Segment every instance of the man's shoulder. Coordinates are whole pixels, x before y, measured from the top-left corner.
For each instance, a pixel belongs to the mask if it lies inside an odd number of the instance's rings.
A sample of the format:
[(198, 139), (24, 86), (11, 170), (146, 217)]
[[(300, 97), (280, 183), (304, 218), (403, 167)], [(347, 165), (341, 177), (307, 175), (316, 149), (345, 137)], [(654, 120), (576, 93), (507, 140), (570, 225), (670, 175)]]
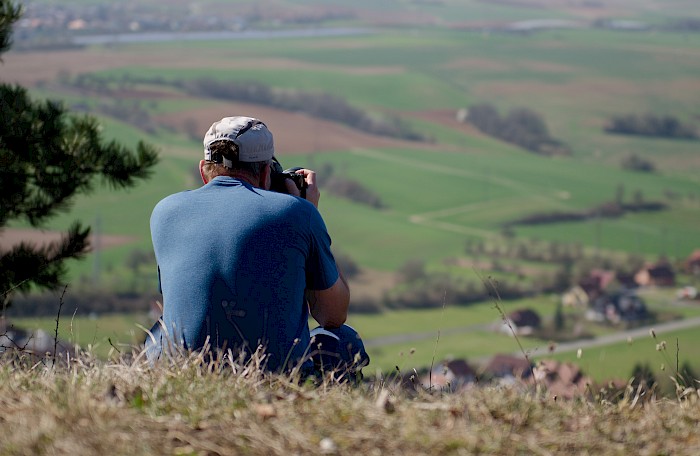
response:
[(157, 202), (152, 211), (151, 216), (152, 219), (158, 217), (162, 214), (167, 213), (173, 210), (181, 210), (189, 204), (195, 204), (189, 202), (193, 200), (193, 196), (197, 190), (187, 190), (169, 195)]
[(177, 202), (186, 201), (188, 197), (194, 191), (190, 190), (186, 190), (184, 191), (178, 192), (167, 196), (163, 198), (157, 203), (156, 202), (155, 208), (166, 206)]
[(283, 193), (276, 192), (271, 190), (259, 190), (261, 195), (270, 201), (278, 204), (284, 207), (289, 207), (302, 212), (316, 211), (315, 206), (311, 203), (303, 198)]

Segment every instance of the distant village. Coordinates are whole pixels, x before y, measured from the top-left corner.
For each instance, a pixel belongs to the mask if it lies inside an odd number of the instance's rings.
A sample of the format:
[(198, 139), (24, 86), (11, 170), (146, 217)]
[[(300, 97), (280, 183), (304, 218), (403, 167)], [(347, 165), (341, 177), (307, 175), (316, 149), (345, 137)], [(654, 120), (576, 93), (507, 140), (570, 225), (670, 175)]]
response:
[(224, 14), (189, 14), (185, 11), (178, 11), (176, 7), (170, 11), (154, 11), (139, 6), (135, 3), (107, 3), (100, 5), (82, 6), (26, 2), (22, 19), (17, 24), (15, 33), (24, 34), (33, 33), (37, 34), (52, 33), (63, 34), (68, 33), (123, 33), (143, 31), (179, 31), (208, 30), (214, 28), (218, 30), (234, 30), (245, 26), (245, 19), (241, 17), (228, 17)]
[[(96, 5), (50, 3), (25, 1), (23, 18), (15, 26), (15, 49), (50, 48), (59, 48), (75, 46), (72, 37), (84, 35), (125, 34), (148, 33), (237, 32), (255, 28), (289, 28), (328, 25), (334, 21), (348, 21), (359, 20), (358, 15), (353, 8), (330, 5), (322, 5), (311, 8), (283, 9), (265, 8), (256, 3), (237, 6), (236, 10), (216, 9), (216, 15), (200, 4), (170, 5), (166, 8), (161, 8), (154, 2), (147, 3), (133, 2), (104, 3)], [(599, 18), (592, 21), (579, 21), (543, 18), (512, 22), (482, 21), (448, 24), (450, 28), (484, 32), (531, 33), (543, 30), (588, 28), (593, 27), (629, 31), (647, 31), (653, 27), (645, 22), (608, 18)], [(692, 20), (691, 23), (669, 24), (665, 28), (682, 28), (688, 31), (698, 31), (700, 25)], [(383, 19), (380, 25), (391, 25), (391, 20)], [(397, 20), (396, 25), (410, 25)]]
[(271, 11), (254, 4), (247, 7), (243, 6), (229, 10), (223, 8), (217, 9), (216, 14), (195, 5), (185, 6), (170, 5), (166, 8), (158, 8), (154, 5), (147, 5), (136, 2), (105, 3), (97, 5), (69, 5), (58, 3), (35, 3), (30, 1), (24, 3), (24, 11), (22, 19), (15, 26), (15, 40), (17, 46), (47, 46), (51, 43), (57, 47), (70, 45), (72, 36), (87, 35), (140, 33), (157, 32), (174, 32), (243, 31), (251, 25), (269, 24), (268, 26), (289, 26), (310, 24), (324, 21), (353, 18), (353, 14), (342, 7), (321, 7), (300, 12)]
[[(562, 306), (582, 310), (587, 321), (606, 324), (623, 329), (655, 323), (655, 318), (637, 291), (654, 287), (675, 288), (675, 298), (678, 302), (700, 306), (700, 294), (695, 286), (677, 283), (677, 272), (682, 272), (691, 277), (700, 278), (700, 250), (695, 250), (681, 265), (682, 271), (676, 271), (670, 262), (661, 260), (655, 263), (649, 263), (633, 274), (621, 274), (614, 271), (596, 269), (560, 297)], [(409, 385), (413, 384), (428, 388), (458, 391), (486, 382), (511, 384), (515, 382), (539, 383), (546, 387), (551, 394), (564, 398), (570, 398), (587, 393), (595, 384), (576, 364), (545, 360), (538, 363), (528, 361), (523, 355), (499, 354), (481, 363), (471, 363), (463, 359), (450, 359), (436, 364), (432, 369), (421, 374), (409, 374), (404, 381)], [(528, 308), (522, 308), (510, 312), (504, 321), (495, 325), (494, 330), (520, 337), (537, 336), (543, 327), (543, 319), (536, 311)], [(622, 390), (626, 385), (626, 379), (611, 379), (614, 385)]]

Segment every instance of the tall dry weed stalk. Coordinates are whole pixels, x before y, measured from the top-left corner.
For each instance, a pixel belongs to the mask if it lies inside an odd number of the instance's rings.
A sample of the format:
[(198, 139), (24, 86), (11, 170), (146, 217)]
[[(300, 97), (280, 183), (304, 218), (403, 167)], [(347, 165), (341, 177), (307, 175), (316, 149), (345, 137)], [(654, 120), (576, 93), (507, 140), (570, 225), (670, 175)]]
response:
[(511, 322), (506, 313), (502, 305), (502, 301), (498, 289), (498, 282), (489, 275), (486, 279), (478, 270), (474, 269), (474, 271), (480, 280), (484, 285), (494, 305), (504, 323), (508, 327), (522, 354), (530, 367), (530, 373), (537, 389), (540, 390), (540, 385), (534, 371), (532, 361), (528, 353), (524, 348), (517, 333), (513, 327)]

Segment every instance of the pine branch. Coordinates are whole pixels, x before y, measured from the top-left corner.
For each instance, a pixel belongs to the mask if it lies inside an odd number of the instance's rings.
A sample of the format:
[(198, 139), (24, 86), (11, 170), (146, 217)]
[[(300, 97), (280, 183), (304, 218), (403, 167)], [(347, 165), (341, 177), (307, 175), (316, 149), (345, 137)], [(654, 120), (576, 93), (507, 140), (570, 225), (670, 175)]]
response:
[(65, 260), (72, 258), (81, 259), (87, 252), (89, 246), (88, 239), (90, 231), (89, 227), (83, 227), (78, 223), (74, 223), (62, 240), (38, 247), (23, 242), (11, 250), (0, 255), (0, 290), (4, 302), (9, 303), (11, 294), (18, 292), (27, 292), (34, 286), (45, 289), (55, 289), (63, 282), (66, 274)]
[(0, 54), (7, 50), (11, 44), (12, 24), (20, 18), (22, 11), (21, 5), (16, 5), (6, 0), (2, 0), (0, 3)]

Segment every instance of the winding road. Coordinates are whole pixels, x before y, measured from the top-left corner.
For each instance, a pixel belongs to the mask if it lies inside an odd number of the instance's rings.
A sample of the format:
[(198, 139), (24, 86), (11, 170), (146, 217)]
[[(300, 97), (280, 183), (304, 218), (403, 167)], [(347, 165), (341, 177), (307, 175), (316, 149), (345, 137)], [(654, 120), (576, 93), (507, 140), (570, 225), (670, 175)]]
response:
[[(661, 336), (666, 333), (678, 330), (693, 328), (700, 326), (700, 317), (696, 317), (678, 320), (631, 329), (590, 339), (561, 343), (557, 345), (552, 353), (564, 353), (584, 349), (608, 345), (615, 343), (646, 337), (651, 337), (651, 331), (653, 330), (658, 340), (664, 339)], [(539, 353), (533, 353), (535, 356)]]
[[(631, 329), (590, 339), (585, 339), (557, 344), (551, 353), (563, 353), (597, 347), (644, 337), (650, 337), (652, 329), (660, 341), (663, 334), (668, 332), (696, 327), (700, 327), (700, 317), (695, 317)], [(364, 341), (366, 347), (370, 348), (436, 338), (439, 333), (435, 331), (427, 331), (393, 335), (370, 339)], [(457, 334), (480, 330), (488, 330), (494, 324), (476, 324), (467, 326), (438, 331), (441, 336)], [(549, 347), (543, 347), (539, 353), (537, 348), (530, 351), (530, 355), (541, 355), (549, 351)], [(522, 354), (517, 351), (516, 355)]]

